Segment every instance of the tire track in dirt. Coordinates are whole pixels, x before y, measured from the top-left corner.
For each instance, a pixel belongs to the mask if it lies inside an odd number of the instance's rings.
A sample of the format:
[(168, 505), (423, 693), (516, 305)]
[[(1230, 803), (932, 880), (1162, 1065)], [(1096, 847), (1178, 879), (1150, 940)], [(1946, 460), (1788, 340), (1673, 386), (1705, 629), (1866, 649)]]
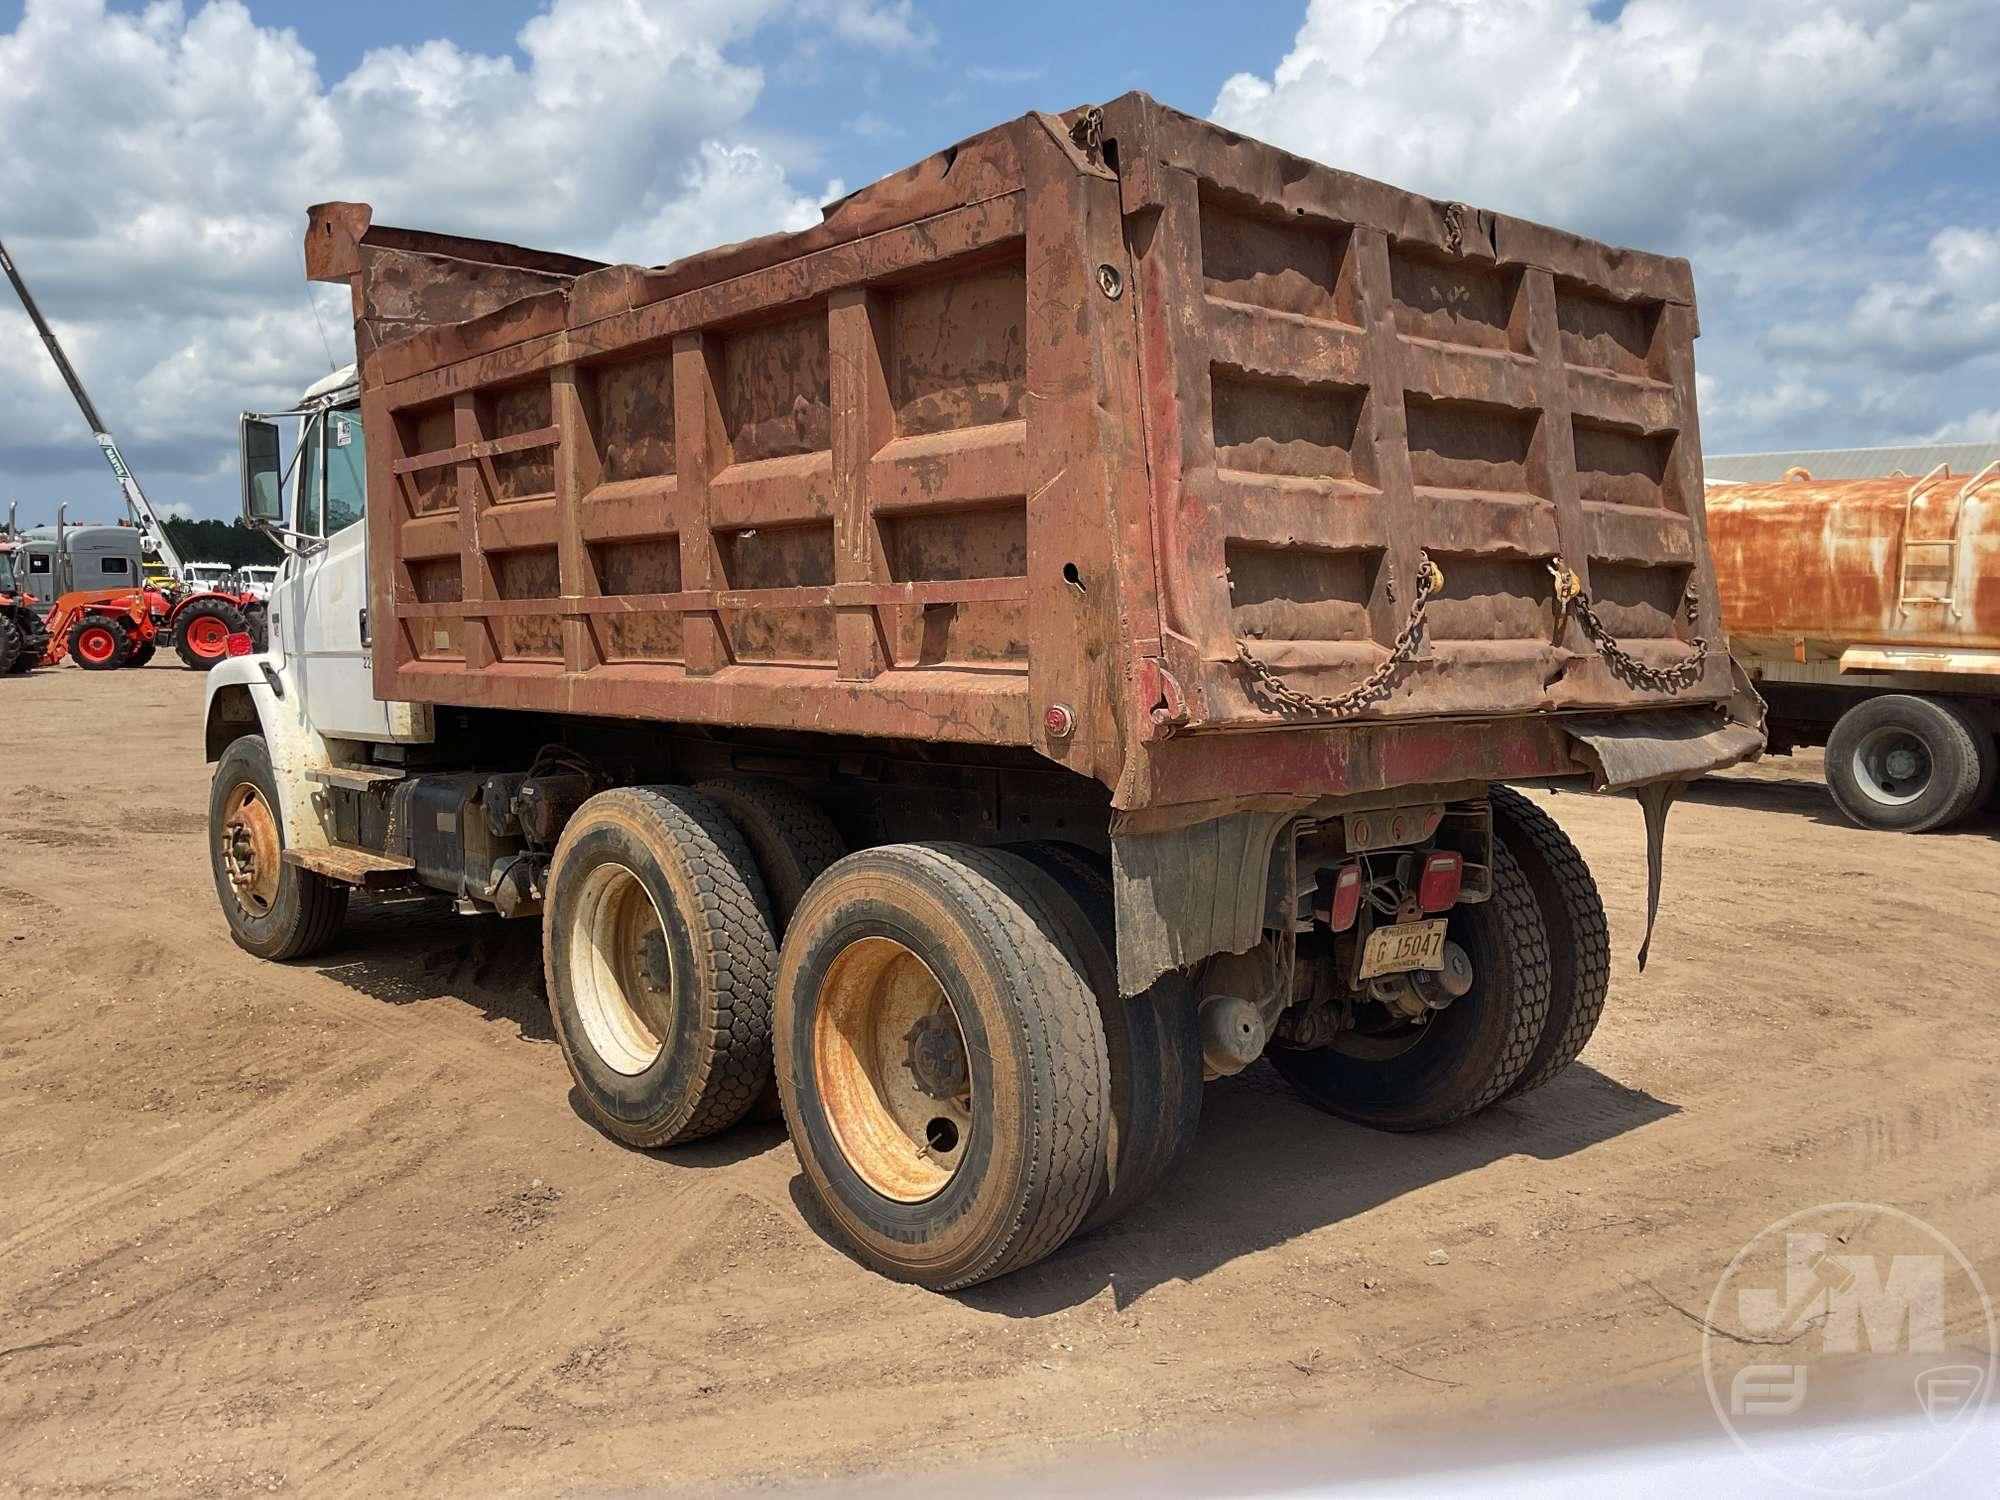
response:
[(307, 1488), (362, 1497), (378, 1494), (380, 1474), (391, 1473), (419, 1482), (448, 1450), (483, 1425), (526, 1383), (549, 1372), (580, 1342), (602, 1334), (643, 1302), (673, 1283), (675, 1269), (695, 1252), (744, 1195), (735, 1183), (701, 1178), (659, 1201), (643, 1220), (633, 1217), (610, 1237), (573, 1235), (542, 1252), (544, 1263), (579, 1268), (565, 1278), (544, 1282), (493, 1310), (492, 1323), (498, 1337), (476, 1344), (440, 1371), (409, 1378), (402, 1393), (364, 1414), (367, 1430), (322, 1457), (306, 1482)]
[(171, 1192), (210, 1181), (209, 1171), (283, 1121), (296, 1118), (302, 1107), (332, 1109), (344, 1102), (335, 1096), (319, 1102), (319, 1095), (336, 1095), (359, 1070), (388, 1062), (386, 1056), (363, 1055), (352, 1059), (340, 1073), (322, 1075), (275, 1095), (251, 1109), (216, 1126), (188, 1146), (130, 1178), (103, 1185), (43, 1215), (0, 1240), (0, 1266), (29, 1248), (95, 1217), (113, 1216), (128, 1202), (156, 1184), (167, 1184)]

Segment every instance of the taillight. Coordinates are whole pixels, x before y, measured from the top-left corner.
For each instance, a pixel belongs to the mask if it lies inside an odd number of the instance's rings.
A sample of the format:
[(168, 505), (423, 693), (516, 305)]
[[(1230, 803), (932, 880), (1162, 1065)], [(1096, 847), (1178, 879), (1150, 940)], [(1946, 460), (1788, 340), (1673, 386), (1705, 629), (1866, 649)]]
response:
[(1425, 857), (1418, 885), (1417, 903), (1421, 911), (1433, 913), (1448, 910), (1457, 902), (1461, 890), (1463, 870), (1463, 856), (1454, 851), (1436, 851)]
[(1356, 920), (1362, 893), (1362, 873), (1359, 864), (1348, 864), (1340, 868), (1335, 875), (1331, 889), (1324, 897), (1326, 904), (1321, 914), (1333, 932), (1342, 932), (1351, 928)]
[(254, 653), (254, 643), (250, 634), (243, 632), (233, 632), (226, 638), (226, 654), (231, 657), (247, 656)]

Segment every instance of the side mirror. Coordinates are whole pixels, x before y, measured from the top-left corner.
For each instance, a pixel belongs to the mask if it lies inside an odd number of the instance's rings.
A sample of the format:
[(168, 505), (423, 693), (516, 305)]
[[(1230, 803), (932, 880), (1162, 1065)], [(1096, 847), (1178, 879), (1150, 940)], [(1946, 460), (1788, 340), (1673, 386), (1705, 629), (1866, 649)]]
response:
[(282, 526), (284, 518), (280, 433), (277, 424), (245, 414), (240, 420), (240, 461), (243, 517), (250, 522)]

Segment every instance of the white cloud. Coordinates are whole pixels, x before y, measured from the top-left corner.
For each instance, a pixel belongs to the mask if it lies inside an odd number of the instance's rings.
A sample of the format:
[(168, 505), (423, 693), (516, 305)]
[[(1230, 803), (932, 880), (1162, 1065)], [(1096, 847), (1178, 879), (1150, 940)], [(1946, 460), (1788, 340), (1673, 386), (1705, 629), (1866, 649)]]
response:
[(1927, 435), (1926, 441), (1933, 443), (2000, 442), (2000, 406), (1972, 412), (1937, 428)]
[(1906, 371), (1942, 371), (2000, 351), (2000, 231), (1956, 226), (1941, 230), (1929, 241), (1927, 257), (1915, 275), (1872, 281), (1862, 289), (1845, 317), (1836, 322), (1786, 322), (1772, 330), (1772, 346), (1788, 352), (1868, 358), (1894, 369)]
[(2000, 51), (1989, 0), (1939, 0), (1918, 6), (1884, 0), (1631, 0), (1606, 21), (1587, 0), (1313, 0), (1292, 49), (1269, 77), (1241, 73), (1224, 83), (1213, 113), (1219, 122), (1335, 165), (1425, 192), (1544, 220), (1646, 248), (1681, 249), (1703, 230), (1782, 224), (1816, 195), (1850, 181), (1896, 121), (1992, 119), (2000, 105), (1992, 80)]
[(802, 0), (801, 10), (807, 17), (827, 23), (834, 35), (847, 42), (897, 52), (921, 55), (929, 53), (936, 43), (936, 30), (916, 12), (913, 0)]
[[(850, 0), (555, 0), (517, 33), (518, 54), (486, 55), (444, 40), (370, 50), (343, 78), (322, 78), (317, 60), (291, 29), (261, 25), (241, 0), (213, 0), (196, 8), (159, 0), (137, 12), (107, 11), (102, 0), (30, 0), (19, 26), (0, 40), (0, 231), (158, 504), (213, 475), (240, 408), (283, 404), (328, 363), (299, 251), (307, 204), (336, 197), (371, 201), (380, 221), (485, 236), (589, 255), (658, 262), (725, 241), (815, 221), (818, 207), (747, 125), (764, 85), (762, 70), (738, 55), (765, 24), (888, 53), (927, 51), (934, 35), (908, 5)], [(0, 294), (0, 487), (36, 502), (35, 474), (87, 472), (95, 457), (77, 414), (25, 320)], [(319, 304), (334, 358), (352, 354), (344, 298), (330, 292)]]
[(1992, 153), (2000, 114), (2000, 30), (1991, 0), (1635, 0), (1616, 7), (1582, 0), (1312, 0), (1290, 50), (1269, 74), (1239, 74), (1222, 85), (1212, 114), (1219, 122), (1334, 165), (1425, 192), (1692, 259), (1702, 303), (1703, 438), (1710, 451), (1900, 441), (1952, 421), (1981, 391), (1939, 372), (2000, 368), (2000, 238), (1990, 198), (1948, 190), (1953, 151)]

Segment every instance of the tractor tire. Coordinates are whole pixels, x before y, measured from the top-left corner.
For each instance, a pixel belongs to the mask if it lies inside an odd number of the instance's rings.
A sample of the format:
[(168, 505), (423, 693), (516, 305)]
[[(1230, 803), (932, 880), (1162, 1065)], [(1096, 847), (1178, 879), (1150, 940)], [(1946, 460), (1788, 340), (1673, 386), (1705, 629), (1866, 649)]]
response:
[(138, 668), (146, 666), (153, 658), (157, 650), (157, 638), (139, 644), (135, 647), (125, 663), (128, 668)]
[(26, 640), (18, 625), (4, 611), (0, 611), (0, 676), (13, 671), (15, 662), (26, 651)]
[(972, 1286), (1040, 1260), (1071, 1238), (1095, 1201), (1104, 1172), (1109, 1088), (1103, 1027), (1091, 989), (1046, 917), (1018, 859), (961, 844), (891, 844), (848, 855), (812, 885), (787, 934), (774, 1007), (774, 1034), (785, 1115), (806, 1182), (850, 1252), (880, 1273), (938, 1291)]
[(232, 634), (248, 633), (247, 621), (238, 607), (223, 599), (205, 599), (190, 603), (173, 617), (172, 636), (174, 649), (188, 668), (204, 672), (227, 657), (227, 638)]
[(45, 662), (50, 638), (41, 621), (23, 611), (24, 618), (9, 621), (16, 633), (16, 649), (4, 667), (0, 667), (0, 675), (24, 675)]
[(1923, 832), (1951, 824), (1978, 805), (1990, 753), (1964, 714), (1935, 699), (1903, 694), (1889, 694), (1863, 700), (1840, 717), (1829, 736), (1824, 760), (1828, 788), (1842, 813), (1859, 826), (1892, 831)]
[(683, 786), (608, 789), (587, 800), (565, 825), (549, 868), (542, 952), (555, 1033), (585, 1106), (606, 1132), (630, 1145), (647, 1148), (690, 1142), (732, 1126), (748, 1112), (772, 1074), (770, 1000), (779, 957), (762, 882), (741, 835), (717, 805)]
[(266, 744), (262, 736), (250, 735), (234, 740), (221, 755), (211, 785), (209, 847), (214, 882), (231, 935), (239, 946), (260, 957), (280, 961), (306, 957), (323, 949), (338, 931), (347, 913), (350, 887), (283, 861), (284, 840), (279, 798)]
[(247, 632), (251, 638), (253, 650), (259, 653), (269, 650), (268, 625), (268, 605), (261, 603), (246, 607), (244, 612)]
[(1466, 950), (1475, 973), (1472, 988), (1418, 1027), (1408, 1025), (1378, 1034), (1342, 1033), (1342, 1042), (1318, 1049), (1293, 1049), (1274, 1043), (1265, 1055), (1304, 1101), (1341, 1118), (1387, 1131), (1416, 1131), (1453, 1123), (1500, 1099), (1524, 1072), (1548, 1021), (1551, 979), (1547, 931), (1529, 881), (1505, 845), (1495, 843), (1493, 895), (1484, 903), (1457, 906), (1448, 914), (1448, 937)]
[(1547, 931), (1550, 953), (1551, 993), (1547, 1023), (1526, 1068), (1504, 1097), (1516, 1097), (1543, 1086), (1573, 1062), (1591, 1039), (1605, 1006), (1610, 974), (1610, 934), (1602, 900), (1586, 862), (1561, 827), (1537, 803), (1513, 788), (1494, 784), (1489, 791), (1495, 834), (1517, 861), (1535, 897)]
[[(735, 777), (699, 783), (695, 789), (720, 807), (745, 838), (770, 900), (774, 930), (780, 942), (796, 908), (817, 876), (848, 852), (844, 839), (824, 812), (789, 785), (771, 778)], [(747, 1118), (771, 1123), (783, 1119), (774, 1076), (760, 1095)]]
[(1190, 982), (1184, 974), (1167, 974), (1138, 997), (1120, 994), (1116, 968), (1115, 912), (1109, 871), (1089, 851), (1060, 842), (1040, 841), (1004, 846), (1058, 887), (1050, 901), (1080, 952), (1105, 1030), (1110, 1087), (1105, 1180), (1078, 1233), (1084, 1235), (1119, 1219), (1175, 1173), (1191, 1149), (1199, 1130), (1204, 1075), (1197, 1012)]
[(94, 671), (113, 670), (123, 665), (130, 654), (132, 643), (124, 622), (113, 615), (84, 614), (71, 626), (67, 639), (67, 651), (81, 669)]

